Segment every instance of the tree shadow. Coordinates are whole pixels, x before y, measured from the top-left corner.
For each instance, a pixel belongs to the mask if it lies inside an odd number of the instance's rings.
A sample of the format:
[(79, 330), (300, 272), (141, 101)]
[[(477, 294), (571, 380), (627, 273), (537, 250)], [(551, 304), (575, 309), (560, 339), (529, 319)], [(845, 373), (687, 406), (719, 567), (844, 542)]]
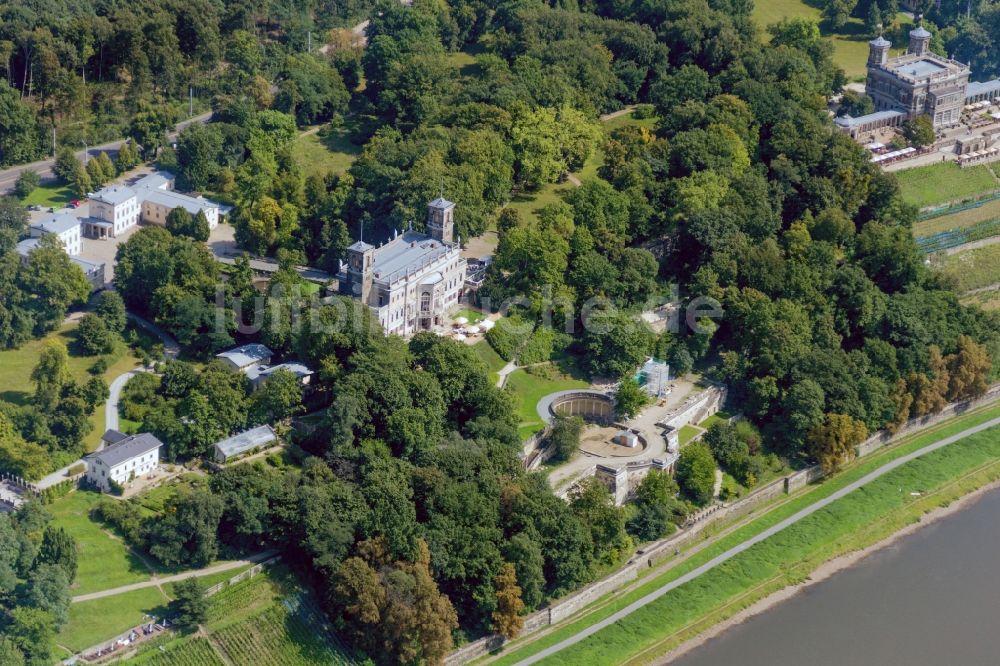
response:
[(0, 401), (11, 403), (20, 406), (22, 406), (28, 403), (30, 396), (29, 392), (24, 391), (9, 390), (5, 391), (0, 391)]

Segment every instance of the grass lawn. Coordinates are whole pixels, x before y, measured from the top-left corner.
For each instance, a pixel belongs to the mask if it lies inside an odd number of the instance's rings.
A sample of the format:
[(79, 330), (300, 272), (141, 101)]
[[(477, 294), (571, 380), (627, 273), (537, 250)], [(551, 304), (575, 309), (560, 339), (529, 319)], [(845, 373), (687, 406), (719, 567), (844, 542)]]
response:
[(932, 266), (954, 282), (956, 290), (961, 294), (971, 290), (992, 285), (1000, 281), (1000, 243), (948, 255), (937, 255), (931, 258)]
[[(87, 371), (100, 357), (74, 355), (75, 324), (61, 328), (40, 339), (30, 341), (17, 350), (0, 351), (0, 400), (20, 405), (26, 404), (34, 390), (30, 375), (46, 342), (55, 339), (62, 341), (70, 350), (68, 367), (71, 377), (82, 383), (91, 377)], [(137, 366), (139, 361), (124, 343), (119, 343), (113, 353), (104, 356), (108, 363), (108, 368), (103, 377), (109, 383), (117, 376)], [(105, 404), (101, 403), (89, 419), (93, 426), (89, 434), (83, 438), (88, 452), (96, 448), (105, 429)], [(72, 461), (55, 460), (53, 469)]]
[(682, 447), (690, 442), (703, 431), (703, 429), (689, 424), (682, 426), (678, 434), (679, 440), (679, 445)]
[(78, 490), (58, 499), (46, 507), (53, 516), (53, 524), (64, 528), (76, 539), (78, 546), (78, 573), (71, 591), (74, 596), (117, 587), (150, 579), (150, 572), (141, 560), (131, 552), (125, 543), (114, 535), (101, 524), (90, 518), (89, 511), (101, 498), (100, 494), (92, 491)]
[[(984, 464), (991, 465), (993, 479), (1000, 475), (996, 458), (1000, 457), (1000, 433), (996, 428), (911, 462), (754, 547), (597, 634), (545, 661), (552, 664), (621, 664), (637, 652), (648, 648), (644, 663), (774, 591), (803, 580), (814, 567), (837, 554), (866, 546), (910, 524), (926, 511), (966, 493), (988, 480), (979, 478), (954, 485), (945, 499), (928, 494)], [(523, 647), (513, 644), (502, 658), (494, 662), (499, 666), (514, 663), (564, 639), (614, 613), (643, 596), (690, 571), (891, 460), (1000, 415), (1000, 407), (990, 407), (949, 420), (855, 462), (833, 478), (804, 489), (660, 575), (653, 577), (628, 592), (608, 595), (590, 613)], [(910, 496), (909, 491), (922, 491), (921, 497)]]
[(473, 351), (486, 363), (491, 381), (494, 383), (498, 380), (498, 373), (507, 363), (503, 358), (499, 356), (489, 343), (484, 340), (482, 340), (472, 346)]
[(39, 205), (45, 207), (52, 207), (59, 208), (64, 206), (69, 202), (78, 198), (69, 186), (59, 183), (51, 183), (40, 185), (25, 198), (21, 201), (25, 205)]
[[(833, 61), (844, 70), (849, 78), (863, 78), (866, 73), (865, 67), (868, 55), (867, 41), (872, 37), (866, 33), (862, 20), (852, 18), (840, 31), (831, 32), (821, 24), (822, 35), (830, 38), (834, 47)], [(779, 22), (782, 18), (807, 18), (819, 22), (821, 18), (821, 12), (815, 3), (799, 0), (761, 0), (754, 3), (753, 18), (760, 28), (763, 39), (771, 38), (765, 29), (768, 25)]]
[(469, 324), (477, 324), (487, 318), (481, 311), (469, 308), (463, 308), (455, 312), (451, 318), (453, 322), (460, 317), (464, 317), (468, 320)]
[(70, 605), (69, 620), (56, 637), (56, 643), (76, 651), (80, 651), (112, 638), (143, 622), (145, 614), (162, 618), (169, 600), (155, 586), (113, 596)]
[(551, 393), (564, 390), (589, 387), (589, 382), (583, 380), (561, 372), (553, 366), (549, 366), (553, 370), (551, 378), (528, 373), (525, 369), (517, 369), (508, 377), (506, 388), (512, 391), (516, 399), (519, 422), (519, 434), (523, 440), (545, 427), (537, 414), (537, 404), (542, 397)]
[(207, 484), (207, 478), (201, 475), (190, 473), (174, 478), (152, 489), (142, 493), (134, 498), (143, 508), (154, 514), (162, 512), (165, 501), (183, 488), (193, 488), (197, 486), (203, 486)]
[(895, 172), (904, 201), (920, 208), (928, 206), (966, 199), (997, 189), (1000, 185), (986, 164), (962, 169), (953, 162), (944, 162)]
[(944, 215), (915, 223), (913, 227), (913, 235), (918, 238), (956, 229), (961, 229), (992, 220), (1000, 218), (1000, 200), (988, 202), (980, 206), (949, 215)]
[(720, 411), (705, 419), (697, 425), (703, 429), (707, 429), (716, 423), (722, 423), (727, 422), (733, 415), (725, 411), (720, 410)]
[(329, 172), (344, 173), (353, 163), (361, 151), (361, 147), (352, 143), (349, 138), (350, 132), (348, 128), (331, 128), (323, 137), (320, 132), (300, 136), (295, 142), (291, 150), (306, 176), (317, 174), (325, 174)]
[[(82, 384), (91, 377), (87, 371), (100, 357), (74, 355), (75, 324), (63, 327), (40, 339), (32, 340), (16, 350), (0, 351), (0, 400), (20, 405), (26, 404), (35, 390), (30, 378), (31, 373), (45, 344), (51, 340), (60, 340), (70, 349), (68, 368), (71, 376)], [(124, 343), (119, 343), (114, 352), (103, 357), (108, 361), (108, 368), (103, 377), (109, 384), (114, 378), (138, 365), (138, 360)], [(96, 448), (105, 429), (105, 404), (101, 403), (90, 418), (93, 428), (84, 439), (88, 452)]]

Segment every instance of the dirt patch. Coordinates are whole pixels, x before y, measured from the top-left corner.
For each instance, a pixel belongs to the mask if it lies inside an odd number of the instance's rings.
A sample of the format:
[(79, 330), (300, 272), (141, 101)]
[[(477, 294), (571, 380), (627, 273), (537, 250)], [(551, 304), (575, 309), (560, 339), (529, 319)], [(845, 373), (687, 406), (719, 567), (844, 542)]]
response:
[(647, 444), (640, 439), (640, 444), (632, 448), (612, 442), (612, 438), (621, 430), (619, 428), (595, 426), (589, 426), (584, 431), (581, 438), (580, 449), (587, 454), (604, 458), (638, 457), (645, 451)]

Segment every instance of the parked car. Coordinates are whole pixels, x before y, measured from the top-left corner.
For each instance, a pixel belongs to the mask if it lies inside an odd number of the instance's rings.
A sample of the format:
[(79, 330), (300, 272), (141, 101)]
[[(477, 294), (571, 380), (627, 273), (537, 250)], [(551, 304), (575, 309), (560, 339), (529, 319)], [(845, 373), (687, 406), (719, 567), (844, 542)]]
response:
[(75, 202), (69, 202), (71, 203), (67, 204), (67, 208), (72, 209), (73, 209), (77, 208), (78, 204)]
[(41, 205), (35, 204), (33, 204), (28, 206), (28, 210), (35, 211), (41, 211), (42, 209)]
[(80, 207), (78, 206), (82, 205), (82, 200), (72, 200), (70, 203), (70, 207), (75, 208)]

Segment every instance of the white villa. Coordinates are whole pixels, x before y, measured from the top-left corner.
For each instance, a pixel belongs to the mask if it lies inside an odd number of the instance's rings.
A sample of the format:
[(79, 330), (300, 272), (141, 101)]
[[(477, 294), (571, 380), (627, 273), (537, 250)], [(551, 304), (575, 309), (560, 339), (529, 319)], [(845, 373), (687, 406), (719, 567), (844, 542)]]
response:
[(39, 245), (39, 241), (43, 236), (52, 235), (56, 236), (73, 263), (79, 266), (84, 273), (91, 286), (92, 292), (104, 288), (106, 277), (106, 264), (90, 262), (79, 258), (82, 246), (81, 229), (80, 220), (71, 214), (65, 213), (58, 213), (45, 217), (29, 226), (30, 237), (19, 242), (16, 248), (21, 258), (22, 263), (26, 265), (30, 260), (30, 255)]
[(164, 172), (146, 175), (131, 186), (119, 185), (107, 187), (89, 195), (90, 216), (82, 220), (83, 234), (91, 238), (102, 239), (114, 237), (135, 226), (141, 221), (148, 224), (165, 225), (168, 214), (175, 208), (183, 208), (193, 215), (203, 211), (212, 230), (219, 224), (220, 205), (202, 197), (193, 197), (173, 191), (174, 175)]
[(109, 430), (101, 437), (105, 447), (86, 458), (87, 466), (86, 479), (105, 491), (111, 490), (111, 480), (124, 487), (136, 478), (153, 471), (158, 467), (162, 442), (151, 434), (145, 433), (129, 436), (114, 430)]
[(353, 296), (374, 309), (386, 333), (408, 337), (419, 331), (443, 325), (448, 314), (458, 306), (465, 285), (467, 262), (461, 255), (460, 241), (454, 241), (454, 203), (440, 197), (428, 204), (427, 235), (408, 229), (377, 248), (360, 240), (348, 248), (347, 265), (342, 264), (338, 277), (340, 293)]
[(72, 257), (80, 255), (82, 243), (80, 219), (68, 213), (57, 213), (46, 217), (30, 225), (29, 230), (30, 237), (36, 239), (46, 235), (54, 235), (59, 239), (68, 255)]

